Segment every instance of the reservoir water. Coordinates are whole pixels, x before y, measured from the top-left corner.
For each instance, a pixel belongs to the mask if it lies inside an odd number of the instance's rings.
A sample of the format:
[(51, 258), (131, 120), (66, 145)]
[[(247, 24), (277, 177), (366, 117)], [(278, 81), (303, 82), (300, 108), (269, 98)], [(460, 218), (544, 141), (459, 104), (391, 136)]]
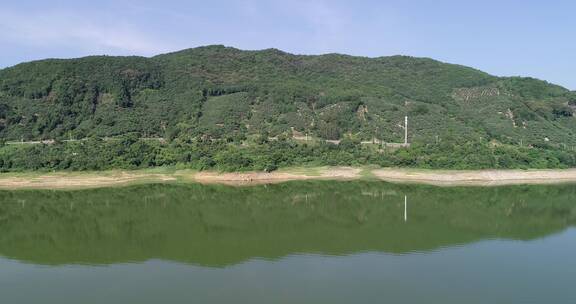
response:
[(0, 191), (0, 303), (357, 303), (576, 303), (576, 185), (441, 188), (429, 186), (399, 185), (368, 181), (333, 182), (308, 181), (247, 187), (188, 184), (154, 185), (67, 191), (36, 190)]

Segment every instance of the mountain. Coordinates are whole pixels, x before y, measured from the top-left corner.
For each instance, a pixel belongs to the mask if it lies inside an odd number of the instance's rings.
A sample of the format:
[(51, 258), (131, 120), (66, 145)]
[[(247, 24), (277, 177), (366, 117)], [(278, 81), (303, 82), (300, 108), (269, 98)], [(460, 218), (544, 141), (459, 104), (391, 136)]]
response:
[(201, 136), (215, 138), (261, 134), (272, 136), (300, 132), (327, 139), (339, 139), (347, 136), (365, 140), (376, 138), (389, 142), (403, 141), (403, 129), (399, 126), (407, 114), (410, 120), (410, 141), (415, 142), (430, 142), (450, 138), (482, 138), (501, 144), (548, 145), (576, 145), (576, 93), (541, 80), (515, 77), (507, 78), (498, 77), (467, 67), (439, 62), (431, 59), (400, 56), (371, 58), (332, 54), (315, 56), (290, 54), (275, 49), (247, 51), (221, 46), (206, 46), (148, 58), (97, 56), (66, 60), (50, 59), (21, 64), (0, 70), (0, 138), (4, 140), (25, 140), (116, 136), (132, 132), (140, 133), (142, 137)]

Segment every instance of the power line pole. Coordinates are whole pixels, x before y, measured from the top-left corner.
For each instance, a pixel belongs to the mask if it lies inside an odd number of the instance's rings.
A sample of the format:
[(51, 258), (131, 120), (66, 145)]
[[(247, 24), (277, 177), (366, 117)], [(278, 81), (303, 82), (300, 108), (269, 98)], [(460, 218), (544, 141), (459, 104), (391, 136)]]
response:
[(404, 145), (407, 146), (408, 144), (408, 116), (405, 116), (405, 126), (404, 128), (405, 132), (404, 141)]

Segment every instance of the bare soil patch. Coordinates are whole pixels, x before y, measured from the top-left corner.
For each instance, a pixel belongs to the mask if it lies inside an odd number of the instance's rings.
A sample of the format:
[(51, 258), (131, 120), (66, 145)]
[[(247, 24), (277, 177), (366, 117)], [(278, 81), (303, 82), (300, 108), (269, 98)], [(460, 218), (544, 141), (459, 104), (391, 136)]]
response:
[(177, 180), (172, 176), (164, 174), (148, 174), (138, 173), (120, 172), (108, 175), (88, 174), (62, 173), (52, 173), (34, 176), (8, 176), (4, 177), (0, 174), (0, 189), (62, 189), (85, 188), (91, 188), (117, 186), (138, 182), (163, 182)]
[(438, 171), (432, 170), (421, 170), (399, 169), (386, 168), (372, 170), (373, 175), (382, 180), (392, 182), (408, 182), (450, 186), (463, 185), (476, 185), (483, 186), (500, 185), (523, 184), (544, 184), (557, 183), (576, 182), (576, 169), (554, 170), (489, 170), (467, 171), (442, 170)]
[(350, 167), (319, 167), (317, 168), (295, 168), (268, 173), (262, 172), (248, 172), (234, 173), (179, 171), (157, 173), (148, 171), (115, 171), (80, 173), (62, 172), (41, 174), (37, 173), (11, 174), (0, 174), (0, 189), (68, 189), (121, 186), (137, 183), (158, 183), (179, 181), (184, 182), (195, 182), (207, 184), (249, 185), (277, 183), (295, 180), (323, 179), (330, 180), (351, 180), (366, 177), (391, 182), (428, 184), (444, 186), (474, 185), (487, 186), (518, 184), (542, 184), (576, 182), (576, 169), (556, 170), (490, 170), (468, 171), (433, 170), (419, 170), (392, 168), (372, 169), (365, 169)]
[(217, 183), (233, 185), (276, 183), (295, 180), (322, 179), (354, 179), (359, 178), (361, 169), (349, 167), (327, 167), (325, 168), (318, 168), (314, 174), (308, 174), (305, 172), (272, 172), (268, 173), (264, 172), (227, 173), (209, 172), (199, 172), (194, 175), (194, 180), (201, 183)]

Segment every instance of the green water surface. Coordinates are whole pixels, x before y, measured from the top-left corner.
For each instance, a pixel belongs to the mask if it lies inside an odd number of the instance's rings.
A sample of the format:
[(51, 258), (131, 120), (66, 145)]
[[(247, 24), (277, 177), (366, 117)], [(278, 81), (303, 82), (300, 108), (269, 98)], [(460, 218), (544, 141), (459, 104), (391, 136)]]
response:
[(366, 181), (337, 182), (308, 181), (250, 187), (234, 187), (215, 185), (144, 185), (120, 188), (66, 191), (27, 190), (23, 191), (0, 191), (0, 303), (576, 303), (576, 218), (576, 185), (448, 188), (394, 184)]

